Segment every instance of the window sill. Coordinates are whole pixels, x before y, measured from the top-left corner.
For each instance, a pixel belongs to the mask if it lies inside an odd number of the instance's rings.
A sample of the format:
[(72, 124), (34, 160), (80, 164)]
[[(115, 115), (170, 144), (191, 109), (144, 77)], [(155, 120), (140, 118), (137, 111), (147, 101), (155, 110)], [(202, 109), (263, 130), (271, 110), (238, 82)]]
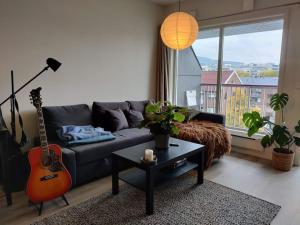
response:
[(231, 135), (236, 137), (252, 140), (261, 140), (264, 135), (265, 134), (258, 133), (260, 134), (255, 134), (251, 137), (248, 137), (247, 132), (242, 130), (232, 129), (234, 128), (228, 128), (229, 132), (230, 130)]

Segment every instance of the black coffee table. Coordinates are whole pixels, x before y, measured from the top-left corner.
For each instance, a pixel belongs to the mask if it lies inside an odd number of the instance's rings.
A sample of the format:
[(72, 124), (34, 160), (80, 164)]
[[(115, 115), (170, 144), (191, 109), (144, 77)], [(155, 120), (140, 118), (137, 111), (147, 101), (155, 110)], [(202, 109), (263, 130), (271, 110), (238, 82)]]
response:
[[(146, 214), (150, 215), (153, 214), (154, 208), (153, 203), (154, 201), (153, 196), (154, 186), (168, 180), (173, 179), (186, 173), (196, 168), (198, 173), (197, 180), (197, 184), (203, 184), (204, 156), (204, 150), (205, 146), (198, 144), (173, 138), (171, 138), (170, 143), (179, 145), (177, 146), (170, 146), (170, 148), (164, 152), (162, 150), (157, 153), (157, 163), (153, 165), (148, 165), (141, 162), (141, 158), (144, 154), (144, 149), (154, 149), (154, 141), (152, 141), (117, 151), (112, 153), (112, 193), (115, 195), (119, 193), (119, 179), (133, 186), (146, 192)], [(179, 160), (190, 157), (198, 154), (198, 163), (188, 162), (186, 164), (175, 169), (170, 169), (166, 168)], [(135, 168), (133, 168), (119, 173), (119, 165), (125, 163)]]

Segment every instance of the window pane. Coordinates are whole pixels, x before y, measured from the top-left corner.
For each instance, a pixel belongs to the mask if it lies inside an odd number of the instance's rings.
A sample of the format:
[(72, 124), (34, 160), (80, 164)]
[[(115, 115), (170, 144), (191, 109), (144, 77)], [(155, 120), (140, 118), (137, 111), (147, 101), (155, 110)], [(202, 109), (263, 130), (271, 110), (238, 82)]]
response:
[(258, 111), (264, 116), (269, 116), (274, 121), (276, 116), (269, 105), (271, 95), (277, 92), (281, 50), (283, 26), (283, 20), (278, 20), (225, 27), (224, 30), (223, 65), (222, 78), (221, 103), (221, 112), (226, 115), (226, 126), (240, 129), (244, 128), (242, 117), (243, 113), (251, 111)]
[(217, 72), (219, 45), (219, 29), (207, 29), (201, 31), (198, 38), (193, 45), (192, 48), (187, 49), (179, 52), (178, 78), (177, 97), (177, 104), (187, 106), (191, 108), (201, 109), (202, 111), (211, 112), (216, 112), (216, 96)]

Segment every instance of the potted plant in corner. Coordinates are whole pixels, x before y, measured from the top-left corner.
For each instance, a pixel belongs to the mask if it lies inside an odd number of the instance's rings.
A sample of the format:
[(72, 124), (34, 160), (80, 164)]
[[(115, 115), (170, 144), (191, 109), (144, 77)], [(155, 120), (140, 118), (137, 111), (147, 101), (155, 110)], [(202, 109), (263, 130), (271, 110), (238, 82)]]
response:
[(281, 123), (279, 124), (274, 123), (266, 117), (262, 117), (259, 113), (254, 111), (250, 113), (251, 112), (244, 113), (243, 117), (243, 121), (245, 125), (248, 129), (248, 136), (250, 137), (256, 133), (263, 127), (266, 133), (261, 140), (261, 144), (264, 148), (274, 146), (272, 154), (272, 166), (276, 169), (284, 171), (290, 170), (293, 164), (294, 156), (294, 152), (291, 148), (294, 144), (300, 147), (300, 138), (295, 136), (296, 133), (300, 133), (300, 119), (295, 127), (295, 131), (291, 133), (288, 129), (285, 123), (284, 118), (284, 108), (288, 102), (289, 98), (285, 92), (281, 94), (277, 93), (271, 97), (270, 105), (273, 110), (281, 112)]
[(175, 106), (168, 102), (158, 102), (156, 103), (151, 103), (146, 106), (145, 111), (144, 119), (141, 124), (142, 128), (143, 127), (149, 128), (151, 133), (154, 135), (156, 149), (160, 150), (161, 149), (168, 149), (169, 145), (169, 141), (170, 135), (176, 135), (179, 133), (179, 129), (175, 126), (174, 122), (182, 122), (185, 120), (185, 116), (188, 111), (187, 108)]

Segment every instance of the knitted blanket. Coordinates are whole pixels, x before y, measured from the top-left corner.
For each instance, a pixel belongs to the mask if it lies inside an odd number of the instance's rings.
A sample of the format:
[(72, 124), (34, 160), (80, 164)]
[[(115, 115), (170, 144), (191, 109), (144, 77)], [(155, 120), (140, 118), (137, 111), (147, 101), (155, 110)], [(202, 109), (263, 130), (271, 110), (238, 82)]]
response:
[(231, 149), (231, 136), (227, 129), (223, 125), (206, 121), (200, 121), (195, 120), (185, 123), (176, 123), (176, 126), (181, 130), (177, 138), (193, 142), (202, 144), (206, 146), (206, 153), (205, 155), (206, 159), (206, 163), (205, 168), (208, 168), (211, 164), (213, 159), (219, 158), (226, 153), (230, 153)]

